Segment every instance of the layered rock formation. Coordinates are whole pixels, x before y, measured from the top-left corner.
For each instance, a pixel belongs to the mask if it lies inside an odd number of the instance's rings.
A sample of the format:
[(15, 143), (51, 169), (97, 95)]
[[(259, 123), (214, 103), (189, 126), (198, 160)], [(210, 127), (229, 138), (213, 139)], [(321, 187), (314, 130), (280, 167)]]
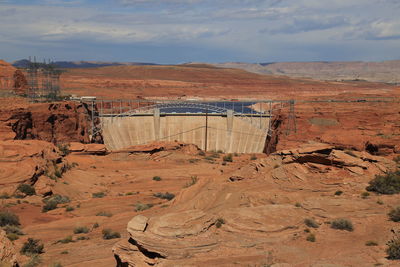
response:
[(91, 124), (90, 112), (87, 108), (85, 104), (72, 102), (60, 102), (56, 103), (50, 103), (34, 104), (25, 108), (17, 109), (11, 112), (4, 110), (0, 114), (4, 116), (4, 127), (9, 126), (15, 134), (14, 139), (22, 140), (29, 139), (45, 140), (49, 142), (58, 143), (70, 142), (72, 141), (86, 143), (90, 143), (89, 131)]
[(1, 229), (0, 230), (0, 266), (11, 267), (17, 267), (19, 266), (17, 260), (17, 254), (13, 245), (11, 241), (7, 238), (6, 233), (6, 232)]
[[(29, 184), (34, 186), (38, 194), (46, 195), (51, 194), (51, 186), (55, 184), (55, 179), (57, 175), (61, 175), (67, 168), (67, 164), (60, 152), (59, 149), (52, 144), (44, 141), (38, 141), (0, 141), (0, 194), (5, 194), (12, 195), (20, 184), (24, 183)], [(48, 177), (54, 177), (53, 180)]]
[[(318, 247), (304, 249), (305, 236), (303, 222), (306, 217), (314, 217), (321, 226), (315, 234), (323, 233), (325, 246), (331, 246), (335, 242), (333, 230), (323, 226), (332, 219), (344, 216), (353, 216), (357, 229), (363, 222), (360, 211), (368, 207), (361, 202), (354, 201), (370, 179), (376, 174), (395, 168), (395, 163), (382, 157), (373, 156), (365, 152), (339, 150), (333, 146), (319, 143), (305, 145), (297, 149), (280, 151), (268, 157), (254, 161), (233, 171), (211, 179), (202, 179), (194, 185), (183, 190), (174, 200), (170, 207), (152, 216), (137, 215), (128, 224), (129, 239), (120, 242), (112, 248), (118, 262), (116, 266), (229, 266), (233, 265), (287, 263), (302, 266), (323, 266), (317, 264), (333, 264), (352, 261), (346, 254), (351, 252), (335, 247), (322, 258), (318, 256)], [(346, 196), (340, 200), (334, 193), (338, 186), (344, 191)], [(354, 236), (342, 241), (346, 246), (354, 240)], [(359, 257), (355, 257), (354, 262), (360, 261)], [(362, 236), (363, 231), (355, 233)]]
[(10, 64), (4, 61), (0, 60), (0, 90), (13, 91), (15, 94), (20, 95), (24, 95), (27, 93), (28, 83), (24, 74), (19, 70), (14, 67)]

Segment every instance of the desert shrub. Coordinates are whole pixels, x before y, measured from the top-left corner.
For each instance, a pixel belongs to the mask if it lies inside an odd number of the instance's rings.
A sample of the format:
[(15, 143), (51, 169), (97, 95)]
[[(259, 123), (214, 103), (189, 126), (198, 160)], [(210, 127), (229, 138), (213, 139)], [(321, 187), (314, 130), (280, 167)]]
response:
[(13, 225), (17, 226), (20, 225), (19, 221), (19, 217), (16, 215), (10, 212), (6, 211), (0, 211), (0, 227), (2, 227), (8, 225)]
[(110, 239), (119, 238), (121, 237), (120, 233), (112, 231), (111, 229), (103, 229), (102, 232), (103, 235), (103, 239), (107, 240)]
[(299, 207), (297, 208), (302, 207), (301, 203), (297, 202), (296, 202), (295, 205), (295, 207)]
[(205, 158), (204, 156), (204, 159), (210, 161), (214, 161), (214, 158), (210, 156), (206, 156)]
[(65, 250), (66, 251), (63, 251), (59, 254), (65, 254), (63, 255), (69, 254), (69, 252)]
[(398, 156), (393, 159), (396, 163), (400, 164), (400, 156)]
[(367, 246), (378, 246), (378, 243), (375, 241), (369, 240), (371, 241), (368, 241), (364, 244)]
[(0, 194), (0, 199), (9, 199), (12, 197), (7, 193), (4, 193)]
[(377, 200), (377, 202), (376, 203), (380, 205), (383, 205), (385, 203), (381, 200)]
[(396, 232), (392, 239), (387, 242), (387, 246), (386, 251), (387, 254), (389, 259), (398, 260), (400, 259), (400, 236), (398, 232)]
[(149, 203), (147, 204), (143, 204), (139, 202), (135, 204), (135, 211), (138, 212), (136, 211), (141, 211), (149, 209), (154, 206), (152, 205), (154, 204)]
[(362, 192), (361, 194), (361, 198), (365, 199), (369, 197), (370, 195), (370, 193), (368, 192)]
[(173, 194), (168, 192), (164, 193), (163, 193), (157, 192), (159, 193), (154, 194), (155, 197), (163, 199), (171, 200), (176, 196)]
[(43, 202), (56, 202), (58, 204), (62, 204), (69, 203), (70, 201), (69, 197), (67, 196), (63, 196), (58, 194), (54, 194), (56, 195), (53, 195), (49, 197), (44, 199)]
[(25, 255), (34, 254), (39, 254), (43, 253), (44, 246), (39, 239), (28, 238), (28, 239), (23, 245), (20, 251), (22, 255), (23, 254)]
[(92, 193), (92, 197), (95, 198), (104, 198), (102, 197), (106, 196), (105, 192), (95, 192), (97, 193)]
[(63, 267), (61, 263), (53, 263), (48, 267)]
[(42, 260), (39, 255), (32, 255), (30, 259), (27, 263), (22, 266), (23, 267), (35, 267), (42, 263)]
[(89, 240), (90, 238), (86, 236), (80, 236), (76, 239), (79, 240), (81, 241), (82, 240)]
[(54, 243), (58, 244), (56, 243), (62, 243), (62, 244), (74, 242), (73, 239), (74, 238), (70, 235), (71, 236), (68, 236), (63, 239), (59, 240)]
[(26, 195), (31, 196), (29, 195), (34, 195), (36, 194), (35, 190), (31, 185), (27, 184), (20, 184), (17, 189), (17, 190)]
[(369, 186), (367, 186), (366, 190), (375, 192), (383, 194), (395, 194), (400, 192), (400, 170), (398, 170), (394, 172), (389, 172), (384, 175), (377, 175), (374, 179), (369, 182)]
[(18, 239), (19, 239), (19, 235), (18, 235), (14, 233), (9, 233), (6, 235), (7, 237), (10, 241), (14, 241)]
[(61, 178), (62, 177), (62, 173), (61, 169), (60, 169), (57, 167), (55, 167), (55, 171), (54, 174), (57, 178)]
[(64, 209), (68, 212), (73, 211), (75, 208), (71, 206), (68, 206)]
[(50, 201), (46, 202), (44, 206), (42, 208), (42, 212), (45, 212), (56, 209), (58, 205), (59, 204), (55, 201)]
[(308, 241), (311, 242), (315, 242), (316, 240), (315, 234), (311, 233), (306, 237), (307, 242)]
[(76, 227), (73, 231), (74, 234), (88, 233), (89, 231), (89, 230), (87, 227), (83, 226), (78, 226), (80, 227)]
[(395, 222), (400, 222), (400, 206), (393, 208), (388, 214), (388, 215), (390, 219), (391, 220)]
[(162, 180), (160, 176), (154, 176), (152, 179), (152, 180), (157, 181), (161, 181)]
[(250, 160), (257, 160), (257, 157), (254, 153), (250, 158)]
[(339, 190), (335, 192), (335, 193), (333, 194), (338, 196), (343, 194), (343, 191)]
[(218, 218), (215, 223), (215, 226), (218, 228), (222, 227), (223, 224), (225, 224), (225, 220), (222, 218)]
[(232, 154), (229, 154), (225, 156), (224, 155), (223, 160), (225, 162), (232, 162), (233, 161), (233, 157)]
[(312, 228), (319, 228), (319, 225), (314, 219), (310, 218), (306, 218), (304, 221), (305, 225)]
[(94, 223), (92, 227), (93, 227), (93, 229), (100, 227), (98, 226), (100, 225), (96, 222), (97, 223)]
[(197, 183), (198, 179), (198, 177), (196, 176), (191, 176), (191, 180), (190, 181), (186, 183), (184, 187), (187, 188)]
[(203, 151), (199, 151), (198, 154), (200, 156), (204, 156), (207, 154)]
[(69, 144), (57, 144), (57, 146), (63, 156), (65, 156), (69, 154), (70, 153), (69, 146), (70, 148)]
[(349, 231), (353, 231), (354, 229), (353, 225), (351, 221), (347, 219), (336, 219), (331, 222), (331, 228), (336, 229)]
[(18, 226), (14, 225), (7, 225), (2, 229), (8, 234), (12, 233), (13, 234), (20, 235), (24, 235), (24, 234)]
[(113, 214), (109, 212), (103, 211), (99, 212), (95, 215), (97, 216), (112, 217)]

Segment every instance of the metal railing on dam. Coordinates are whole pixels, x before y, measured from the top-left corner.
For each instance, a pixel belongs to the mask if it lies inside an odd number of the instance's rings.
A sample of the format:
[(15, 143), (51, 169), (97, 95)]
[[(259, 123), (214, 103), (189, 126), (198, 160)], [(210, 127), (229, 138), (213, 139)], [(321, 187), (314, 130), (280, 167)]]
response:
[(179, 141), (187, 143), (192, 143), (205, 150), (219, 150), (229, 153), (263, 153), (266, 139), (271, 129), (271, 119), (274, 101), (250, 101), (246, 102), (232, 101), (208, 101), (124, 100), (93, 100), (87, 104), (92, 104), (92, 116), (98, 117), (100, 123), (93, 126), (92, 133), (101, 132), (105, 144), (110, 151), (128, 148), (130, 146), (146, 144), (155, 141)]

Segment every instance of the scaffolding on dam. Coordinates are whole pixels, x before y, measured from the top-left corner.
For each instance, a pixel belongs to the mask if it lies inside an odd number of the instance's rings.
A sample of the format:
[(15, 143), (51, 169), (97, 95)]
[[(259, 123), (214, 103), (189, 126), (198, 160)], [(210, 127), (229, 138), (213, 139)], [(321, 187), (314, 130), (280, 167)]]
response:
[(86, 103), (91, 111), (92, 121), (91, 137), (101, 133), (105, 144), (111, 151), (134, 145), (140, 145), (155, 141), (179, 141), (193, 143), (205, 150), (221, 150), (227, 152), (255, 153), (263, 151), (266, 138), (272, 134), (271, 119), (276, 110), (287, 108), (290, 114), (287, 118), (292, 121), (288, 123), (287, 133), (296, 130), (294, 111), (294, 101), (255, 100), (249, 101), (189, 101), (167, 100), (100, 100), (89, 97), (81, 100)]

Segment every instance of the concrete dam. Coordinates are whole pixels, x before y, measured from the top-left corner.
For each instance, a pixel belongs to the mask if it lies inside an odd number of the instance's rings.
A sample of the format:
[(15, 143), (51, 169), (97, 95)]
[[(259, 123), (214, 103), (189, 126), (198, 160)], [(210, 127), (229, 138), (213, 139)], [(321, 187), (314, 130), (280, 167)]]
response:
[(157, 141), (178, 141), (195, 144), (201, 149), (209, 151), (222, 151), (226, 153), (263, 153), (270, 126), (270, 113), (255, 111), (236, 102), (236, 107), (227, 105), (211, 105), (207, 103), (159, 103), (126, 111), (126, 107), (120, 109), (119, 113), (112, 113), (103, 111), (99, 112), (100, 125), (104, 143), (109, 150), (114, 151), (124, 149), (136, 145), (141, 145)]

